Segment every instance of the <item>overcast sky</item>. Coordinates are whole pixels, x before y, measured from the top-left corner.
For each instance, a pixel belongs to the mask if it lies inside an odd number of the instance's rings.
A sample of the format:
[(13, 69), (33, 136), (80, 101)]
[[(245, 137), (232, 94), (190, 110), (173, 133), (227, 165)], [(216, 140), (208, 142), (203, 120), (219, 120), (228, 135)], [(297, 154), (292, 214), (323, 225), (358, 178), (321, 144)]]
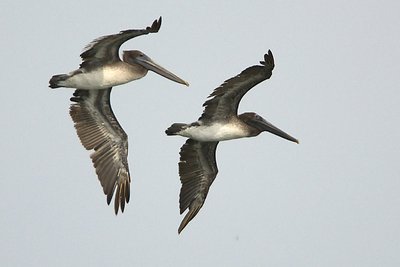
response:
[[(352, 266), (400, 266), (400, 146), (399, 141), (400, 93), (399, 82), (400, 36), (399, 1), (264, 1), (202, 1), (195, 4), (184, 1), (27, 1), (3, 0), (0, 12), (2, 101), (0, 171), (0, 262), (2, 266)], [(123, 214), (114, 215), (113, 207), (108, 207), (87, 151), (81, 146), (68, 113), (72, 89), (51, 90), (47, 87), (50, 76), (75, 70), (80, 63), (79, 55), (85, 45), (97, 37), (126, 29), (147, 27), (160, 15), (164, 19), (159, 33), (133, 39), (123, 45), (122, 49), (140, 49), (163, 66), (189, 82), (188, 88), (150, 72), (144, 79), (114, 88), (111, 99), (115, 114), (129, 137), (129, 162), (131, 170), (131, 200)], [(244, 97), (239, 112), (254, 111), (301, 141), (298, 145), (266, 133), (254, 138), (227, 141), (220, 144), (217, 151), (219, 173), (199, 214), (179, 236), (176, 231), (183, 216), (179, 215), (178, 202), (180, 183), (178, 173), (179, 150), (185, 138), (165, 136), (164, 131), (172, 122), (193, 122), (201, 115), (203, 102), (212, 90), (247, 67), (258, 63), (270, 48), (274, 54), (276, 67), (271, 78), (257, 86)]]

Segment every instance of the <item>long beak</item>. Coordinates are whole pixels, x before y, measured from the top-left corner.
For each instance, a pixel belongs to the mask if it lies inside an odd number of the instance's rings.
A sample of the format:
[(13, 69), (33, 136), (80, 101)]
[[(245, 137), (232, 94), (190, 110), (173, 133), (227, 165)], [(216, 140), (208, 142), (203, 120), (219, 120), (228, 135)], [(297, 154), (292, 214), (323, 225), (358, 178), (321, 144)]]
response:
[(285, 132), (281, 130), (267, 121), (263, 119), (262, 121), (257, 121), (258, 126), (260, 130), (267, 131), (271, 133), (276, 135), (293, 142), (298, 143), (300, 142), (295, 138), (291, 136)]
[(166, 78), (176, 82), (184, 85), (189, 86), (189, 83), (182, 79), (177, 76), (164, 68), (156, 63), (148, 57), (146, 56), (139, 59), (137, 59), (137, 63), (144, 67), (145, 68), (154, 72)]

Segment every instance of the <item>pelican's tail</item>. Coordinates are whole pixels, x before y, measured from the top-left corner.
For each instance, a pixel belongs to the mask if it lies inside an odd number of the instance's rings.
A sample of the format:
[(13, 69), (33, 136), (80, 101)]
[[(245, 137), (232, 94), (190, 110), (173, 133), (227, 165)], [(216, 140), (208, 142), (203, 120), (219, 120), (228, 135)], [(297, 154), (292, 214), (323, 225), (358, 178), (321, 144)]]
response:
[(70, 76), (67, 74), (58, 74), (60, 75), (56, 75), (52, 76), (52, 77), (49, 82), (49, 87), (52, 88), (56, 88), (65, 86), (65, 85), (64, 81), (68, 79)]
[(165, 132), (166, 134), (170, 136), (172, 135), (176, 135), (181, 131), (187, 128), (188, 125), (184, 123), (175, 123), (171, 125)]

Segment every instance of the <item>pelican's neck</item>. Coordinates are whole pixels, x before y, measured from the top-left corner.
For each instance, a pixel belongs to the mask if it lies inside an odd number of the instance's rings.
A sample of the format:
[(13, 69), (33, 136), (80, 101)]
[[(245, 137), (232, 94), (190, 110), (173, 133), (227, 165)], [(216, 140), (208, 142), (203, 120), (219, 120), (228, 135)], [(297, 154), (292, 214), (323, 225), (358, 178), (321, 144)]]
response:
[(143, 77), (147, 74), (147, 70), (141, 66), (136, 64), (131, 64), (121, 61), (110, 65), (105, 65), (102, 70), (103, 76), (103, 83), (113, 86), (127, 83), (131, 81), (139, 79)]

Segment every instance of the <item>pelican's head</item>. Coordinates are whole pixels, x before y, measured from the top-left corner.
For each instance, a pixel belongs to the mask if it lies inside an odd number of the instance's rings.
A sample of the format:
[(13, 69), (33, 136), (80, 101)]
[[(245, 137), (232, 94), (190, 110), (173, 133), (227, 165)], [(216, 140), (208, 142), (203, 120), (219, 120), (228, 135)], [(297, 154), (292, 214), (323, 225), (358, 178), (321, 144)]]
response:
[(263, 118), (257, 114), (253, 112), (248, 112), (239, 115), (239, 119), (240, 119), (252, 128), (252, 136), (256, 136), (262, 132), (266, 131), (276, 135), (293, 142), (298, 143), (300, 142), (295, 138), (286, 133), (270, 123)]
[(189, 84), (185, 81), (177, 76), (156, 63), (149, 57), (147, 55), (140, 51), (136, 50), (131, 50), (129, 51), (123, 51), (123, 61), (131, 65), (136, 66), (140, 66), (146, 74), (148, 70), (150, 70), (173, 81), (189, 86)]

